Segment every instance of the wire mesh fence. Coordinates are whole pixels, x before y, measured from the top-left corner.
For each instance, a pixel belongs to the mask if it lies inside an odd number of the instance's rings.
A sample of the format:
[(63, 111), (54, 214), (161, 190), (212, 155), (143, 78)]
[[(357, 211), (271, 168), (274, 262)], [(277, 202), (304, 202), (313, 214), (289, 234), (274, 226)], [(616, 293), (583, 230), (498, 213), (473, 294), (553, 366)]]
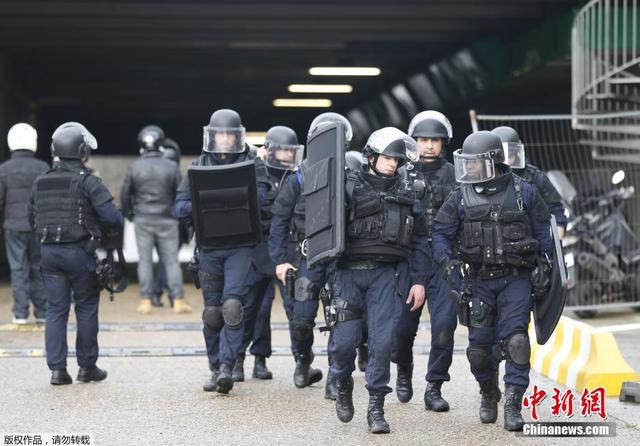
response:
[(489, 130), (502, 125), (510, 126), (517, 130), (525, 146), (527, 161), (546, 172), (554, 185), (560, 193), (569, 221), (563, 243), (569, 274), (569, 293), (566, 306), (576, 310), (582, 317), (590, 317), (603, 307), (633, 307), (640, 309), (640, 207), (640, 195), (635, 192), (640, 190), (640, 156), (624, 157), (617, 151), (607, 158), (601, 150), (589, 143), (592, 131), (573, 129), (573, 115), (477, 115), (472, 111), (470, 115), (473, 130)]

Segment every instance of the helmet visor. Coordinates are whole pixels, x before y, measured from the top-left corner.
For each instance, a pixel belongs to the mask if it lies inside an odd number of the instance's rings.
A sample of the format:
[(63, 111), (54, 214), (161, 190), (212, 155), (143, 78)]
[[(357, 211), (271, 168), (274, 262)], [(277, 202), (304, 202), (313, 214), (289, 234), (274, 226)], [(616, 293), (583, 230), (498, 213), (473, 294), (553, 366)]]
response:
[(454, 159), (455, 175), (457, 181), (461, 183), (481, 183), (495, 178), (495, 165), (493, 160), (486, 154), (476, 154), (470, 155), (461, 153), (461, 149), (455, 151), (453, 155)]
[(506, 163), (514, 169), (521, 169), (525, 168), (525, 153), (524, 144), (520, 142), (503, 142)]
[(304, 150), (304, 145), (266, 144), (265, 144), (265, 149), (267, 153), (265, 164), (269, 167), (277, 169), (294, 171), (302, 161)]
[(243, 127), (232, 128), (228, 127), (215, 127), (205, 126), (203, 129), (203, 151), (211, 153), (242, 153), (245, 149), (245, 128)]

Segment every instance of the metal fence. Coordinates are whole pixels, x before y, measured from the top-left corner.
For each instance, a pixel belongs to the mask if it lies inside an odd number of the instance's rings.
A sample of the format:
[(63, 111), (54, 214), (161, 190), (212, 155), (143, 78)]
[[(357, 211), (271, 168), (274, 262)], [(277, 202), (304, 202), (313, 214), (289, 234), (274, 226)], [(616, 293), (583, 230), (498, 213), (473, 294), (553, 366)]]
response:
[(603, 307), (640, 307), (640, 221), (640, 191), (640, 166), (635, 159), (626, 159), (617, 155), (604, 159), (603, 154), (585, 140), (584, 130), (573, 129), (574, 119), (573, 115), (477, 115), (472, 111), (470, 115), (473, 130), (489, 130), (502, 125), (510, 126), (517, 130), (525, 145), (527, 161), (546, 171), (561, 195), (570, 222), (563, 243), (565, 250), (565, 260), (569, 268), (570, 288), (567, 305), (581, 316), (590, 317)]

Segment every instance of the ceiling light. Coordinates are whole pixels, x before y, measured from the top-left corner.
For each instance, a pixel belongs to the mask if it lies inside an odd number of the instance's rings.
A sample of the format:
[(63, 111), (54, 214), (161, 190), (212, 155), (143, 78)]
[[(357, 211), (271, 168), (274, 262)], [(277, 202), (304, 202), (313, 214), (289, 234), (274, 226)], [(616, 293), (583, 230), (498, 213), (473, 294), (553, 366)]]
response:
[(351, 93), (353, 90), (353, 86), (346, 84), (302, 84), (292, 84), (288, 86), (288, 91), (292, 93)]
[(326, 108), (331, 107), (332, 101), (328, 99), (301, 99), (283, 98), (273, 99), (273, 105), (276, 107), (305, 107)]
[(381, 71), (379, 68), (373, 67), (313, 67), (309, 69), (309, 74), (316, 76), (376, 76), (380, 75)]

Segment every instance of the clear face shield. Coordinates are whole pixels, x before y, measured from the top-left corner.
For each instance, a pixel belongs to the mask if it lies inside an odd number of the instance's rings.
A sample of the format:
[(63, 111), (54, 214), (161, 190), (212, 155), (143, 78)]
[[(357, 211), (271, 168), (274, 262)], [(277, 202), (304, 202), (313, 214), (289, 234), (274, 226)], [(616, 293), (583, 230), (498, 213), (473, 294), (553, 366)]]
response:
[(525, 149), (523, 143), (507, 142), (503, 142), (503, 146), (505, 154), (505, 159), (507, 164), (513, 169), (524, 169), (526, 165), (525, 160)]
[(456, 180), (461, 183), (481, 183), (495, 178), (495, 164), (488, 154), (462, 154), (460, 148), (453, 153)]
[(210, 153), (232, 154), (245, 152), (245, 128), (243, 127), (232, 128), (224, 127), (215, 127), (205, 126), (203, 129), (203, 151)]
[(277, 169), (293, 171), (297, 169), (302, 160), (304, 151), (304, 145), (294, 145), (272, 144), (267, 143), (264, 147), (267, 153), (265, 164), (269, 167)]

